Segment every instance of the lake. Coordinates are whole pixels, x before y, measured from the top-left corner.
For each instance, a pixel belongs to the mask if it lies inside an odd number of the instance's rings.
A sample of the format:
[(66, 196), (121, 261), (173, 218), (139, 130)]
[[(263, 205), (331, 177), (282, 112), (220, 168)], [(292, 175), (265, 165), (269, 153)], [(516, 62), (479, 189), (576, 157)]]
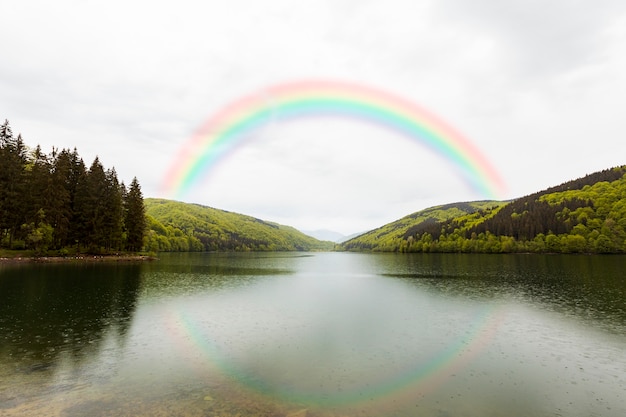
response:
[(36, 264), (0, 265), (0, 416), (270, 416), (274, 417), (461, 416), (626, 416), (626, 256), (303, 253), (256, 253), (234, 254), (207, 253), (203, 254), (162, 254), (159, 261), (136, 264)]

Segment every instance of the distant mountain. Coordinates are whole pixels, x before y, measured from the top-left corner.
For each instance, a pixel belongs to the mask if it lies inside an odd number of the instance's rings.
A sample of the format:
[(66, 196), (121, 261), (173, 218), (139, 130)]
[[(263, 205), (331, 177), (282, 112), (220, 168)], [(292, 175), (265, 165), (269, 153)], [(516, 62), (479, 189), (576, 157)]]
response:
[(342, 243), (352, 239), (365, 233), (367, 232), (358, 232), (347, 236), (345, 236), (340, 240), (335, 243)]
[(331, 250), (333, 246), (332, 242), (322, 242), (291, 227), (269, 222), (249, 216), (199, 205), (168, 200), (148, 198), (144, 200), (148, 227), (145, 249), (156, 252), (179, 251), (302, 251)]
[(507, 202), (487, 201), (449, 204), (420, 211), (361, 235), (340, 245), (340, 249), (355, 251), (438, 252), (474, 252), (497, 253), (519, 252), (598, 253), (626, 253), (626, 165), (588, 175), (530, 195)]
[(313, 237), (321, 241), (328, 241), (338, 243), (344, 240), (347, 237), (340, 233), (333, 231), (325, 229), (319, 229), (321, 230), (309, 231), (301, 231), (307, 235)]
[(302, 231), (307, 235), (311, 236), (319, 240), (324, 241), (328, 241), (336, 243), (342, 243), (349, 240), (361, 235), (366, 232), (359, 232), (348, 235), (344, 235), (338, 232), (333, 231), (324, 229), (313, 231)]

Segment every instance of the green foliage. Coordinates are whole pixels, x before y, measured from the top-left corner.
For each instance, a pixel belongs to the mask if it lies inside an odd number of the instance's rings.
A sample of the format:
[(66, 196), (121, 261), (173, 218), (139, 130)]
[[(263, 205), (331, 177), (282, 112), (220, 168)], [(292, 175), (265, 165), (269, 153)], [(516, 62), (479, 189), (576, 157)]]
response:
[(46, 252), (53, 241), (53, 227), (45, 222), (45, 213), (43, 209), (39, 209), (37, 215), (38, 221), (35, 223), (24, 224), (20, 227), (25, 235), (25, 242), (34, 252), (35, 256), (43, 255)]
[(478, 201), (480, 202), (460, 203), (450, 204), (431, 208), (411, 214), (400, 219), (352, 239), (340, 245), (339, 249), (354, 251), (409, 252), (454, 251), (461, 242), (453, 242), (459, 235), (455, 235), (449, 239), (445, 238), (440, 241), (433, 242), (433, 236), (439, 237), (446, 221), (456, 219), (468, 227), (496, 213), (506, 203), (494, 201)]
[(454, 204), (432, 208), (418, 212), (346, 242), (339, 247), (343, 250), (413, 252), (469, 252), (492, 253), (528, 252), (543, 253), (626, 253), (626, 165), (592, 174), (531, 195), (508, 202), (486, 202)]
[(159, 199), (145, 199), (148, 231), (145, 244), (146, 250), (157, 252), (170, 251), (296, 251), (329, 250), (333, 248), (332, 242), (321, 242), (290, 227), (268, 222), (252, 217), (199, 205)]

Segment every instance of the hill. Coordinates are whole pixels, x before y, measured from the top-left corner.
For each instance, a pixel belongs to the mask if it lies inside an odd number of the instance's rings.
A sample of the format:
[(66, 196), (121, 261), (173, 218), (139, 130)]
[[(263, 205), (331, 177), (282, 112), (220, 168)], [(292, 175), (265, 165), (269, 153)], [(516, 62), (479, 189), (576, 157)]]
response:
[(301, 251), (330, 250), (334, 245), (330, 242), (323, 242), (302, 233), (294, 228), (265, 221), (249, 216), (199, 205), (168, 200), (148, 198), (144, 200), (148, 230), (145, 246), (147, 250), (156, 252), (179, 251)]
[(410, 215), (343, 243), (338, 249), (356, 251), (438, 252), (480, 252), (495, 253), (523, 252), (596, 253), (626, 253), (626, 165), (588, 175), (530, 195), (507, 202), (489, 201), (451, 204), (427, 209)]
[(373, 230), (360, 235), (343, 243), (340, 247), (345, 250), (358, 251), (405, 251), (409, 236), (417, 234), (421, 235), (424, 231), (439, 227), (440, 223), (450, 219), (461, 218), (465, 216), (472, 216), (482, 221), (484, 217), (492, 214), (507, 203), (495, 201), (481, 201), (473, 202), (454, 203), (430, 208), (408, 215), (400, 219)]

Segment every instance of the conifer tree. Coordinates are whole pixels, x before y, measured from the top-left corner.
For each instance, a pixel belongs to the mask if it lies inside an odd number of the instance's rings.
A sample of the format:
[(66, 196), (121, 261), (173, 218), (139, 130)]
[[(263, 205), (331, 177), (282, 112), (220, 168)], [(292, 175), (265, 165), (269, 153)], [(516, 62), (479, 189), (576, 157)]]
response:
[(25, 213), (24, 208), (26, 205), (25, 197), (27, 154), (25, 146), (20, 133), (16, 138), (14, 138), (8, 120), (5, 120), (4, 124), (0, 126), (0, 165), (3, 169), (0, 169), (0, 241), (6, 238), (8, 247), (12, 247), (14, 239), (25, 219)]
[(71, 155), (68, 150), (64, 149), (59, 154), (53, 154), (54, 159), (52, 163), (51, 181), (54, 197), (50, 211), (47, 215), (48, 219), (54, 230), (53, 237), (53, 247), (60, 248), (72, 243), (69, 240), (70, 226), (72, 219), (72, 196), (71, 191), (72, 187), (71, 180), (71, 174), (72, 168)]
[(27, 223), (34, 223), (36, 227), (39, 222), (45, 221), (51, 210), (51, 205), (55, 198), (52, 187), (51, 166), (48, 156), (43, 153), (39, 144), (32, 153), (30, 164), (30, 168), (26, 173), (26, 180), (28, 184), (25, 203), (26, 219)]
[(69, 239), (71, 244), (77, 245), (77, 249), (80, 249), (81, 242), (86, 241), (86, 219), (83, 213), (83, 207), (85, 206), (87, 197), (87, 187), (86, 182), (87, 172), (85, 164), (78, 154), (76, 148), (70, 156), (70, 170), (69, 174), (70, 198), (71, 221), (69, 231)]
[(130, 251), (137, 251), (141, 250), (146, 227), (145, 209), (141, 189), (136, 177), (132, 181), (126, 197), (125, 208), (126, 208), (125, 225), (127, 234), (126, 241), (126, 249)]
[(74, 218), (76, 223), (77, 231), (77, 238), (79, 245), (86, 246), (91, 252), (99, 252), (100, 247), (105, 246), (106, 240), (103, 230), (106, 209), (105, 202), (107, 183), (106, 175), (103, 167), (100, 162), (98, 157), (96, 157), (86, 174), (79, 178), (76, 189)]
[(114, 249), (117, 250), (121, 249), (122, 241), (123, 219), (123, 206), (122, 195), (115, 168), (106, 171), (105, 175), (106, 183), (102, 204), (104, 209), (102, 223), (102, 240), (101, 244), (108, 250)]

